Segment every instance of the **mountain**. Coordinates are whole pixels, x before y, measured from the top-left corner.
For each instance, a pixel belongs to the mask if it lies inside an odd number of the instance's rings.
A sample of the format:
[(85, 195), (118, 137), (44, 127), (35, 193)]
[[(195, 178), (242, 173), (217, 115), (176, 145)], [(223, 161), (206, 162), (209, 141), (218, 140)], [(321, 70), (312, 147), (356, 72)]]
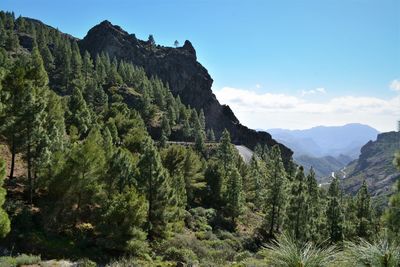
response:
[[(232, 142), (238, 145), (244, 145), (251, 149), (258, 143), (270, 146), (277, 144), (280, 146), (282, 157), (286, 163), (291, 159), (293, 152), (283, 145), (274, 140), (269, 133), (263, 131), (259, 132), (248, 128), (240, 123), (232, 111), (229, 106), (220, 104), (212, 92), (211, 88), (213, 80), (206, 69), (197, 61), (196, 51), (190, 41), (186, 40), (183, 46), (175, 48), (157, 45), (153, 45), (149, 42), (138, 39), (134, 34), (129, 34), (120, 27), (106, 20), (90, 29), (85, 37), (81, 40), (66, 34), (65, 37), (77, 40), (80, 48), (82, 52), (87, 51), (91, 54), (92, 58), (101, 53), (107, 53), (111, 59), (114, 58), (128, 62), (143, 68), (149, 77), (155, 76), (161, 79), (164, 83), (168, 85), (174, 96), (179, 96), (184, 104), (196, 109), (197, 111), (204, 110), (207, 129), (213, 129), (217, 140), (225, 128), (230, 132)], [(31, 48), (32, 44), (28, 37), (22, 44), (26, 44), (27, 48)], [(44, 24), (37, 20), (29, 20), (47, 27), (51, 27)], [(126, 94), (122, 91), (122, 95)]]
[(353, 160), (347, 156), (343, 155), (336, 157), (329, 156), (319, 157), (313, 157), (306, 155), (302, 155), (295, 157), (295, 162), (303, 166), (307, 172), (312, 166), (316, 174), (317, 178), (319, 178), (319, 182), (327, 182), (330, 178), (333, 173), (343, 168)]
[(350, 157), (354, 159), (358, 157), (360, 148), (370, 140), (375, 140), (377, 135), (379, 132), (375, 129), (366, 125), (355, 123), (339, 126), (319, 126), (304, 130), (271, 129), (267, 130), (273, 137), (289, 147), (293, 150), (295, 156), (306, 155), (313, 157), (331, 156), (336, 157), (342, 154)]
[(388, 132), (386, 133), (379, 134), (376, 141), (370, 141), (361, 148), (361, 153), (358, 159), (347, 166), (344, 170), (345, 175), (342, 181), (344, 190), (350, 193), (355, 194), (365, 178), (367, 182), (372, 196), (386, 196), (391, 194), (395, 182), (400, 176), (400, 172), (397, 171), (393, 164), (394, 153), (400, 149), (400, 132)]

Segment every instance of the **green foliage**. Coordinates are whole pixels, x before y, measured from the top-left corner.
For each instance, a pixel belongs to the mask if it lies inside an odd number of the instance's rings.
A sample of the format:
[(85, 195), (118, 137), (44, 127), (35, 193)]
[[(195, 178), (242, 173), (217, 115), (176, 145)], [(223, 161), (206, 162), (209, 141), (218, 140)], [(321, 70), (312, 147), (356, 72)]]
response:
[(305, 242), (306, 238), (308, 224), (306, 194), (306, 184), (303, 167), (299, 167), (293, 181), (292, 180), (289, 196), (289, 202), (286, 211), (287, 220), (286, 221), (286, 228), (289, 234), (293, 236), (296, 241), (301, 242)]
[(338, 178), (333, 178), (328, 191), (328, 202), (326, 211), (327, 221), (327, 226), (329, 234), (329, 237), (332, 242), (338, 242), (343, 240), (343, 226), (344, 220), (342, 210), (342, 206), (340, 200), (340, 196), (341, 192), (340, 191), (339, 182)]
[(16, 267), (28, 265), (32, 265), (39, 264), (41, 260), (40, 256), (29, 255), (25, 254), (21, 254), (20, 256), (14, 257), (6, 256), (0, 257), (0, 267)]
[(338, 252), (334, 246), (330, 246), (325, 248), (321, 247), (317, 247), (310, 242), (303, 245), (297, 245), (297, 241), (294, 239), (292, 239), (285, 235), (281, 235), (273, 244), (267, 246), (263, 251), (265, 258), (266, 264), (273, 266), (280, 267), (297, 267), (301, 266), (308, 267), (313, 267), (328, 266), (335, 258)]
[(282, 162), (280, 150), (276, 144), (271, 150), (268, 157), (267, 164), (267, 173), (266, 182), (267, 180), (266, 193), (265, 204), (263, 208), (265, 215), (261, 232), (264, 237), (269, 238), (273, 238), (275, 234), (281, 231), (282, 224), (284, 217), (285, 204), (287, 197), (287, 179), (285, 169)]
[(373, 217), (370, 196), (368, 192), (368, 188), (366, 182), (364, 181), (356, 196), (356, 203), (357, 231), (357, 235), (362, 238), (369, 240), (373, 233)]
[(10, 231), (10, 221), (7, 213), (6, 212), (3, 208), (3, 207), (5, 200), (6, 195), (6, 191), (3, 187), (4, 181), (6, 174), (6, 166), (5, 162), (1, 159), (0, 160), (0, 237), (5, 237)]
[(390, 267), (396, 267), (400, 265), (400, 247), (384, 238), (371, 243), (361, 238), (358, 243), (350, 242), (345, 242), (345, 248), (344, 252), (341, 256), (342, 260), (348, 265), (345, 266), (359, 266)]
[(162, 165), (159, 153), (151, 142), (148, 142), (138, 164), (140, 174), (138, 184), (141, 192), (143, 192), (149, 204), (147, 219), (147, 231), (150, 241), (159, 238), (164, 238), (168, 235), (169, 229), (169, 223), (171, 219), (170, 215), (176, 207), (175, 208), (172, 197), (173, 192), (171, 188), (171, 178), (168, 173)]

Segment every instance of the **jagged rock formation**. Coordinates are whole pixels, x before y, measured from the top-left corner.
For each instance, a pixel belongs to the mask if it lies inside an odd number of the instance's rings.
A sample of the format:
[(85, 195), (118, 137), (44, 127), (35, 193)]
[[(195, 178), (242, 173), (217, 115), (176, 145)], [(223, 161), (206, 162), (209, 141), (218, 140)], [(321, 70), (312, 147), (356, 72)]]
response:
[(400, 178), (400, 174), (393, 164), (394, 154), (396, 151), (400, 150), (400, 132), (390, 132), (379, 134), (376, 141), (370, 141), (362, 147), (359, 158), (348, 165), (345, 170), (346, 175), (343, 180), (343, 186), (346, 191), (355, 194), (361, 185), (363, 180), (366, 179), (369, 189), (373, 196), (386, 196), (391, 194), (395, 181)]
[[(258, 132), (241, 125), (229, 106), (221, 105), (216, 98), (211, 89), (213, 81), (205, 68), (197, 61), (196, 52), (190, 41), (186, 41), (182, 47), (175, 48), (156, 45), (137, 39), (135, 35), (128, 33), (118, 26), (112, 24), (108, 21), (104, 21), (91, 29), (83, 40), (79, 41), (79, 45), (82, 50), (87, 50), (94, 57), (99, 53), (104, 52), (108, 53), (111, 58), (115, 57), (132, 63), (143, 68), (149, 76), (156, 76), (168, 84), (171, 90), (174, 95), (179, 95), (183, 103), (192, 106), (198, 110), (203, 109), (206, 117), (206, 127), (214, 129), (217, 137), (221, 134), (224, 128), (227, 128), (231, 134), (232, 141), (237, 144), (243, 144), (252, 149), (258, 143), (266, 144), (270, 146), (277, 144), (267, 132)], [(283, 157), (286, 163), (291, 157), (292, 151), (284, 146), (280, 145)]]

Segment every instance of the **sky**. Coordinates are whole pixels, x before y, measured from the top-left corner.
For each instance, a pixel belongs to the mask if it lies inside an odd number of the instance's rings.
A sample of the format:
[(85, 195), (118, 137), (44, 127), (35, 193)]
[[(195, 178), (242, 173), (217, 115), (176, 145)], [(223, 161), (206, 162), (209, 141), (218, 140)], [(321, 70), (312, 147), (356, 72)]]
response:
[(242, 123), (250, 128), (261, 129), (277, 128), (302, 129), (320, 125), (341, 125), (355, 122), (367, 124), (381, 131), (396, 130), (396, 121), (400, 119), (400, 0), (201, 0), (71, 0), (65, 1), (43, 0), (0, 0), (0, 9), (14, 12), (19, 15), (35, 18), (82, 39), (90, 28), (106, 19), (142, 39), (147, 39), (149, 34), (153, 34), (158, 44), (172, 46), (177, 39), (182, 45), (186, 39), (190, 40), (196, 49), (199, 62), (207, 68), (214, 81), (213, 91), (221, 103), (229, 105)]

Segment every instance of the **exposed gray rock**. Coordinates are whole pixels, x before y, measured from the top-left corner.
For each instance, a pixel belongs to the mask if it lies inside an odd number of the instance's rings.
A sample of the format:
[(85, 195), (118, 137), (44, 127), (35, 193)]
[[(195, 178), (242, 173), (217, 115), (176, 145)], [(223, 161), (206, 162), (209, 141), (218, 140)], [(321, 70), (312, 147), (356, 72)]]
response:
[[(168, 84), (172, 92), (175, 96), (179, 95), (183, 103), (195, 108), (198, 110), (203, 109), (206, 117), (206, 127), (214, 129), (217, 139), (225, 128), (229, 130), (233, 142), (237, 144), (243, 144), (252, 149), (257, 143), (266, 144), (270, 146), (277, 144), (267, 132), (258, 132), (241, 125), (229, 106), (221, 105), (216, 98), (211, 89), (213, 81), (208, 72), (197, 60), (196, 52), (190, 41), (186, 41), (182, 47), (175, 48), (153, 45), (148, 42), (137, 39), (135, 35), (128, 33), (118, 26), (113, 25), (108, 21), (104, 21), (91, 29), (86, 36), (79, 44), (82, 50), (87, 50), (93, 57), (102, 52), (108, 53), (111, 58), (115, 57), (132, 63), (143, 68), (149, 76), (157, 76), (164, 82)], [(280, 145), (283, 157), (286, 163), (291, 157), (292, 151), (284, 146)]]

